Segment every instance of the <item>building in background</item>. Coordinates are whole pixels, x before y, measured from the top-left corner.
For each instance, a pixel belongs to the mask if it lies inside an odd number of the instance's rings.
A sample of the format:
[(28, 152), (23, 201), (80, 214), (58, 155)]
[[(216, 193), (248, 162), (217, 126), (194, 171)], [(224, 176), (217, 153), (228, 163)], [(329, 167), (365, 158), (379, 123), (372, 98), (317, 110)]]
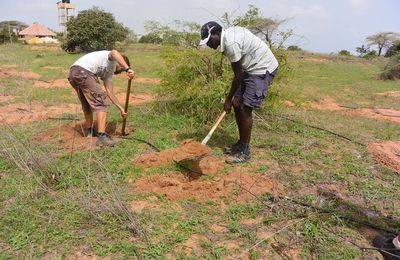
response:
[(55, 43), (59, 42), (54, 38), (56, 37), (56, 33), (48, 29), (42, 25), (38, 23), (33, 23), (32, 25), (18, 33), (20, 39), (24, 40), (28, 43)]

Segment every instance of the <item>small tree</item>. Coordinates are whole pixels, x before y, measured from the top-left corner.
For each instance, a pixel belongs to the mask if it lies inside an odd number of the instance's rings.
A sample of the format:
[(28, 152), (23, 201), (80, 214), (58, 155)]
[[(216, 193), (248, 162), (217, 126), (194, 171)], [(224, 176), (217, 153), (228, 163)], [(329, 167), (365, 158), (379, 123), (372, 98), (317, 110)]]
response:
[(120, 23), (116, 22), (113, 14), (104, 11), (94, 6), (92, 9), (81, 11), (76, 17), (67, 22), (67, 35), (65, 41), (62, 46), (63, 49), (67, 51), (74, 51), (77, 47), (86, 52), (97, 50), (113, 48), (116, 42), (125, 40), (129, 33), (129, 29), (125, 27)]
[(393, 46), (390, 46), (385, 55), (385, 57), (391, 57), (400, 53), (400, 40), (396, 41), (391, 45)]
[(398, 54), (393, 56), (392, 56), (389, 61), (384, 70), (380, 76), (381, 79), (386, 80), (400, 80), (400, 54)]
[(399, 34), (398, 33), (390, 32), (380, 32), (382, 33), (377, 33), (366, 38), (369, 43), (369, 46), (377, 45), (378, 49), (378, 56), (381, 56), (383, 50), (390, 47), (393, 43), (395, 41), (399, 38)]
[(356, 52), (360, 53), (359, 54), (359, 57), (364, 57), (369, 51), (369, 47), (364, 46), (366, 45), (361, 45), (361, 46), (356, 48)]
[(341, 50), (339, 53), (339, 55), (346, 56), (350, 56), (350, 52), (347, 50)]
[(18, 39), (17, 35), (12, 31), (10, 31), (10, 29), (6, 27), (2, 27), (4, 28), (0, 31), (0, 44), (9, 43), (15, 43)]
[(287, 47), (287, 50), (290, 51), (302, 51), (302, 50), (299, 46), (295, 45), (291, 45)]

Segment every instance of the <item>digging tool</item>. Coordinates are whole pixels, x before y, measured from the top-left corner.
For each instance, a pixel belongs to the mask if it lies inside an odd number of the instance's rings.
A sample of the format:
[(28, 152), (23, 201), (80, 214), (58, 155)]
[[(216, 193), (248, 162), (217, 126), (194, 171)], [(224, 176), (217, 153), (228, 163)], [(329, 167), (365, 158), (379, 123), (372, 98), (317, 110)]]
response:
[(206, 145), (206, 144), (209, 140), (216, 129), (224, 118), (226, 114), (226, 111), (223, 111), (221, 115), (219, 117), (214, 125), (207, 135), (203, 140), (201, 143), (202, 145)]
[[(126, 96), (125, 108), (124, 108), (126, 113), (128, 110), (129, 100), (131, 88), (131, 85), (132, 79), (129, 79), (128, 82), (128, 86)], [(123, 136), (128, 134), (125, 133), (126, 122), (126, 118), (124, 118), (123, 121), (122, 126), (122, 130), (121, 132)]]

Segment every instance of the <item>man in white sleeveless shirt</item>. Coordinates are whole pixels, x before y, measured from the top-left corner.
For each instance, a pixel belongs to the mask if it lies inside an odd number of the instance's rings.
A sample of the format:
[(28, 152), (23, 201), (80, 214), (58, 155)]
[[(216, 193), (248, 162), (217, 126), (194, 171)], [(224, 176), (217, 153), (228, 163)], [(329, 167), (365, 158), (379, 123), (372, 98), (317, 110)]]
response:
[[(80, 100), (85, 118), (85, 136), (97, 136), (96, 145), (113, 147), (115, 143), (109, 135), (105, 131), (106, 127), (108, 107), (111, 101), (119, 110), (122, 118), (126, 118), (127, 114), (119, 102), (114, 93), (113, 88), (112, 78), (114, 74), (118, 74), (125, 71), (131, 80), (134, 76), (134, 72), (130, 67), (130, 63), (127, 57), (122, 55), (116, 50), (109, 51), (97, 51), (89, 53), (81, 57), (71, 66), (68, 80), (76, 91)], [(93, 116), (94, 111), (96, 113), (97, 121), (97, 131), (94, 130), (93, 123), (94, 125)], [(105, 89), (100, 85), (99, 78), (103, 81)]]
[(203, 25), (201, 29), (201, 37), (200, 46), (208, 46), (216, 50), (220, 46), (221, 52), (230, 60), (234, 75), (229, 93), (226, 97), (224, 108), (225, 111), (229, 112), (233, 104), (237, 126), (239, 131), (239, 139), (237, 143), (229, 145), (224, 148), (225, 153), (233, 156), (225, 162), (232, 164), (235, 163), (243, 163), (251, 159), (250, 145), (250, 141), (253, 121), (252, 116), (252, 109), (260, 107), (267, 94), (268, 88), (277, 72), (278, 62), (268, 46), (262, 40), (245, 28), (237, 26), (230, 27), (224, 30), (218, 23), (212, 21)]

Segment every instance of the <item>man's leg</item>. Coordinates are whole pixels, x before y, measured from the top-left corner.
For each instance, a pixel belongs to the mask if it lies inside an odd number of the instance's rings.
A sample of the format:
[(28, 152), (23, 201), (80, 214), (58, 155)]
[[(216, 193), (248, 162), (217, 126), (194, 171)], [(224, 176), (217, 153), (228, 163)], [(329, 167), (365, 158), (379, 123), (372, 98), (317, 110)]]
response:
[(97, 127), (98, 127), (97, 131), (100, 135), (100, 133), (105, 133), (107, 118), (107, 112), (98, 112), (96, 113), (97, 121)]
[(253, 108), (252, 108), (245, 105), (242, 106), (241, 119), (241, 129), (242, 127), (241, 134), (241, 139), (245, 145), (249, 146), (251, 137), (252, 128), (253, 124), (253, 120), (252, 113)]
[(93, 118), (93, 113), (91, 112), (85, 112), (84, 110), (84, 114), (85, 120), (84, 126), (87, 130), (89, 128), (93, 128), (93, 123), (94, 125)]

